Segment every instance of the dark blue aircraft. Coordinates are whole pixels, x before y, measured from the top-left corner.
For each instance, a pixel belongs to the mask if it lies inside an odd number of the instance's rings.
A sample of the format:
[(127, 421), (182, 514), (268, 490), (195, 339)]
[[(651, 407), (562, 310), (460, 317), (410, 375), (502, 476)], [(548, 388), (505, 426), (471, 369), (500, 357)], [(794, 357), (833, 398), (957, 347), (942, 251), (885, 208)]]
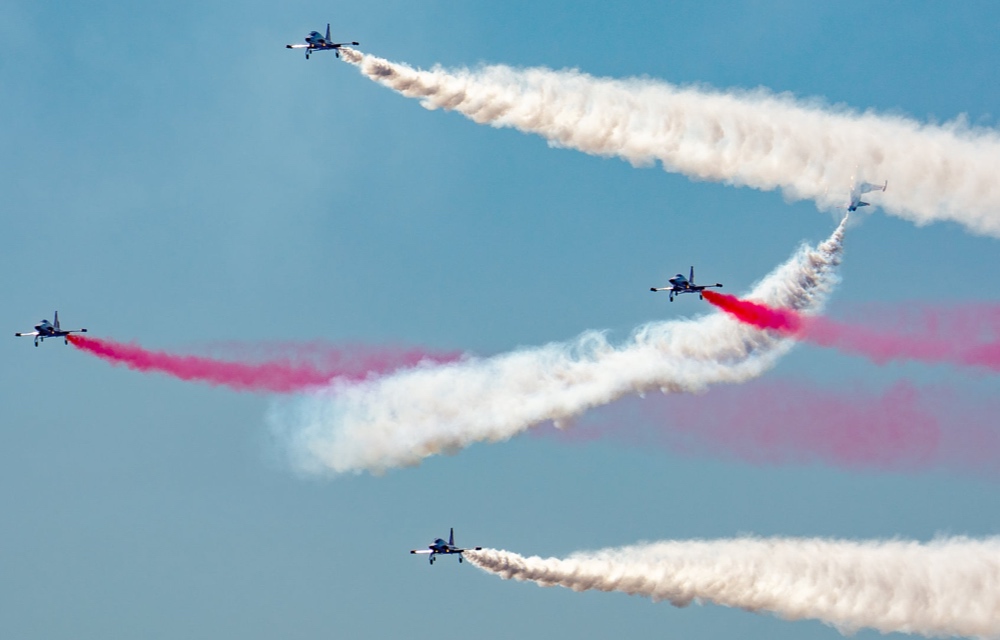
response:
[(322, 51), (333, 50), (338, 58), (340, 57), (339, 49), (344, 46), (351, 45), (358, 46), (359, 42), (354, 42), (336, 43), (331, 40), (330, 29), (330, 25), (328, 22), (325, 37), (317, 31), (313, 31), (308, 34), (305, 39), (305, 44), (288, 44), (285, 48), (294, 49), (305, 49), (305, 56), (308, 61), (311, 53), (318, 51)]
[(35, 332), (23, 332), (15, 333), (15, 337), (34, 337), (34, 345), (36, 347), (47, 338), (54, 338), (63, 337), (65, 342), (68, 344), (68, 336), (73, 333), (82, 332), (87, 332), (87, 328), (67, 330), (61, 328), (57, 310), (54, 315), (54, 322), (51, 323), (46, 319), (41, 320), (39, 324), (34, 326)]
[(653, 286), (650, 290), (654, 292), (663, 291), (668, 291), (671, 303), (675, 295), (680, 295), (686, 293), (698, 293), (700, 298), (703, 299), (702, 292), (706, 289), (712, 287), (722, 287), (722, 283), (718, 283), (711, 285), (696, 285), (694, 281), (694, 267), (692, 266), (690, 270), (690, 274), (687, 278), (682, 274), (678, 274), (669, 279), (670, 287), (657, 288)]
[(454, 531), (453, 527), (450, 531), (450, 539), (446, 541), (441, 538), (437, 538), (427, 549), (411, 550), (410, 554), (429, 554), (430, 565), (434, 563), (436, 555), (440, 554), (444, 555), (457, 554), (460, 564), (463, 560), (462, 553), (471, 550), (479, 551), (483, 547), (476, 547), (469, 549), (465, 549), (456, 547), (454, 541)]

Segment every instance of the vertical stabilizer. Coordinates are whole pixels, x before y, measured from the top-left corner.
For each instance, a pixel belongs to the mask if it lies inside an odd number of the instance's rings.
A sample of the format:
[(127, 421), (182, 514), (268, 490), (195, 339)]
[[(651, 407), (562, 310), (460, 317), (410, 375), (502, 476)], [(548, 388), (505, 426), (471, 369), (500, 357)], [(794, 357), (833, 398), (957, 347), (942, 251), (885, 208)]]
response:
[(694, 266), (692, 265), (690, 269), (689, 279), (689, 283), (693, 285), (695, 281), (694, 280)]
[(454, 529), (452, 528), (451, 527), (449, 541), (449, 546), (454, 546)]
[(326, 39), (328, 42), (331, 41), (330, 23), (327, 24), (326, 33)]
[(57, 332), (60, 328), (60, 324), (58, 316), (58, 311), (54, 311), (54, 327)]

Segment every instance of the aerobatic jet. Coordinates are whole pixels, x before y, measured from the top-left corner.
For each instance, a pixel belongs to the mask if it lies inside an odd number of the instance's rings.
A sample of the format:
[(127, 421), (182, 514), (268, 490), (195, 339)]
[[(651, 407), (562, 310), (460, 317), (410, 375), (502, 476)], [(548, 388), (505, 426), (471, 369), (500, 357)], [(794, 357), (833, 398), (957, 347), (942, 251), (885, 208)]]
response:
[(88, 332), (85, 328), (70, 330), (61, 329), (57, 310), (54, 315), (54, 320), (51, 324), (47, 319), (40, 320), (42, 321), (34, 327), (35, 331), (28, 333), (15, 333), (15, 337), (34, 337), (34, 345), (36, 347), (47, 338), (54, 338), (63, 337), (66, 344), (68, 344), (68, 336), (73, 333), (82, 332)]
[(410, 554), (429, 554), (429, 560), (430, 564), (434, 563), (436, 555), (441, 554), (441, 555), (458, 554), (460, 564), (463, 560), (462, 552), (472, 550), (479, 551), (483, 547), (476, 547), (469, 549), (465, 549), (456, 547), (454, 541), (454, 529), (450, 529), (450, 536), (448, 542), (441, 538), (437, 538), (427, 549), (411, 550)]
[(852, 187), (850, 193), (850, 200), (847, 206), (848, 212), (855, 212), (859, 207), (870, 206), (870, 202), (865, 202), (861, 200), (863, 194), (875, 191), (885, 191), (887, 187), (887, 179), (882, 186), (862, 181), (860, 183), (852, 180)]
[(660, 288), (652, 287), (650, 290), (654, 292), (665, 291), (669, 291), (669, 298), (672, 303), (675, 295), (679, 295), (687, 293), (698, 293), (700, 298), (703, 299), (703, 291), (708, 288), (713, 287), (723, 287), (721, 283), (709, 285), (696, 285), (694, 281), (694, 267), (692, 266), (690, 270), (690, 274), (687, 278), (682, 274), (678, 274), (668, 280), (671, 286)]
[(344, 46), (351, 45), (358, 46), (359, 42), (354, 42), (336, 43), (331, 40), (330, 29), (330, 25), (328, 22), (325, 37), (320, 33), (316, 31), (311, 31), (305, 38), (305, 44), (288, 44), (285, 48), (294, 49), (305, 49), (305, 57), (308, 61), (312, 52), (321, 51), (333, 50), (338, 58), (340, 57), (339, 49)]

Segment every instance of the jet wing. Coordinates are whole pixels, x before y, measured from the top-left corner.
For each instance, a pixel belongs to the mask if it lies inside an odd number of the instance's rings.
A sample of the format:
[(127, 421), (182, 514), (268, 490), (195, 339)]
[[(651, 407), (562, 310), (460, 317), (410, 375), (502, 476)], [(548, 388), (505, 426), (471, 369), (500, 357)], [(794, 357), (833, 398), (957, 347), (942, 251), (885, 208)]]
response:
[(310, 45), (306, 44), (289, 44), (285, 47), (291, 49), (309, 48)]
[(32, 337), (41, 335), (40, 332), (34, 331), (36, 332), (24, 333), (15, 333), (16, 338), (17, 337)]
[(880, 185), (864, 182), (858, 187), (859, 193), (868, 193), (874, 191), (885, 191), (887, 186), (887, 181), (884, 185)]
[(413, 554), (431, 554), (433, 550), (427, 549), (423, 549), (421, 550), (411, 550), (410, 553)]

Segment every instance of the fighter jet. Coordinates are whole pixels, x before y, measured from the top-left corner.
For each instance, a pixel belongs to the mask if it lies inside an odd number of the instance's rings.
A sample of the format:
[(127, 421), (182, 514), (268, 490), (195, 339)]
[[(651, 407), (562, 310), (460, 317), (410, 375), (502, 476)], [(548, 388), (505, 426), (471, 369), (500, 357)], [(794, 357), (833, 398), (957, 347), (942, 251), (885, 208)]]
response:
[(684, 274), (678, 274), (668, 280), (672, 286), (660, 288), (652, 287), (650, 290), (654, 292), (663, 291), (668, 291), (671, 303), (675, 295), (679, 295), (687, 293), (698, 293), (700, 298), (703, 299), (703, 291), (708, 288), (713, 287), (722, 287), (722, 283), (718, 283), (711, 285), (696, 285), (694, 281), (694, 267), (691, 266), (689, 277), (685, 278)]
[(885, 191), (887, 187), (887, 179), (882, 186), (862, 181), (859, 183), (852, 180), (852, 187), (850, 193), (850, 200), (847, 206), (848, 212), (855, 212), (859, 207), (870, 206), (870, 203), (861, 200), (862, 195), (874, 191)]
[(36, 347), (47, 338), (53, 338), (64, 337), (64, 344), (68, 344), (68, 336), (73, 333), (80, 332), (87, 332), (86, 328), (70, 330), (61, 329), (57, 310), (54, 315), (54, 323), (49, 323), (48, 319), (43, 319), (39, 324), (34, 327), (35, 331), (28, 333), (15, 333), (15, 337), (34, 337), (34, 345)]
[(306, 44), (288, 44), (285, 48), (294, 49), (305, 49), (305, 57), (308, 61), (312, 52), (320, 51), (333, 50), (338, 58), (340, 58), (339, 49), (344, 46), (351, 45), (358, 46), (359, 42), (354, 42), (336, 43), (332, 42), (330, 32), (330, 25), (328, 22), (325, 37), (320, 33), (316, 31), (312, 31), (306, 36), (305, 40)]
[(454, 529), (450, 529), (450, 536), (448, 542), (441, 538), (437, 538), (427, 549), (411, 550), (410, 554), (430, 554), (429, 560), (430, 564), (434, 563), (436, 555), (440, 554), (444, 555), (453, 554), (458, 554), (460, 564), (463, 560), (462, 553), (469, 550), (473, 550), (477, 551), (482, 549), (482, 547), (475, 547), (471, 549), (465, 549), (456, 547), (454, 541)]

